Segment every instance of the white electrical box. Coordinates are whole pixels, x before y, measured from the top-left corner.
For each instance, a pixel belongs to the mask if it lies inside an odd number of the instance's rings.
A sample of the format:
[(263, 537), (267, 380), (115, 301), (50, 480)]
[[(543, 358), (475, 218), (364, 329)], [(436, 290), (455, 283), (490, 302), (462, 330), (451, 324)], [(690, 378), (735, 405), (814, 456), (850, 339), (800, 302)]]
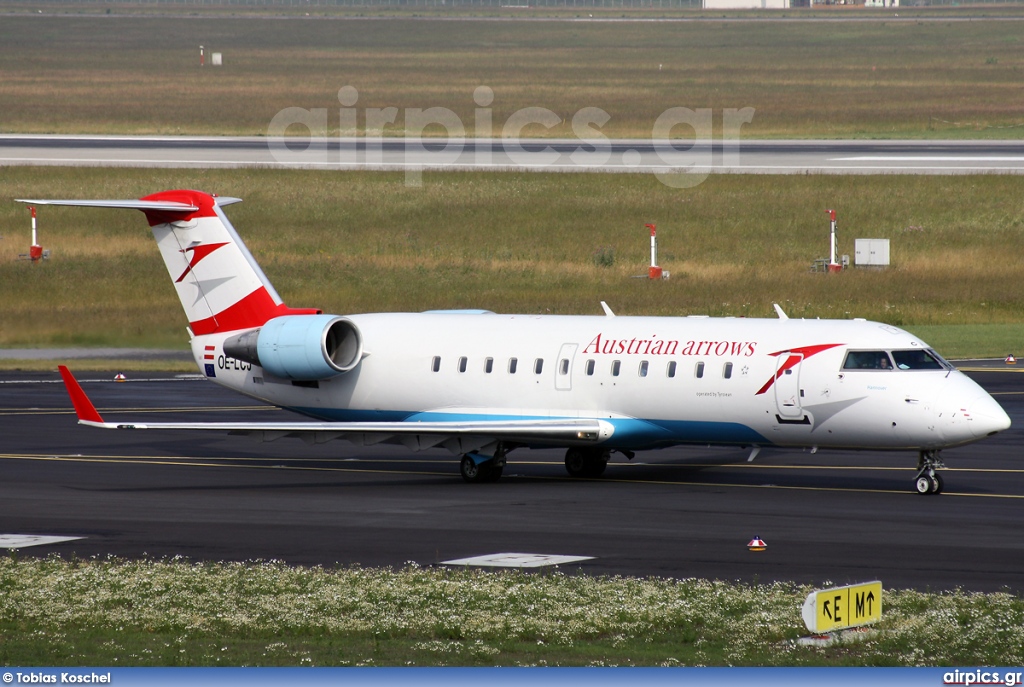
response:
[(889, 239), (855, 239), (855, 257), (854, 262), (855, 266), (889, 266), (890, 260)]

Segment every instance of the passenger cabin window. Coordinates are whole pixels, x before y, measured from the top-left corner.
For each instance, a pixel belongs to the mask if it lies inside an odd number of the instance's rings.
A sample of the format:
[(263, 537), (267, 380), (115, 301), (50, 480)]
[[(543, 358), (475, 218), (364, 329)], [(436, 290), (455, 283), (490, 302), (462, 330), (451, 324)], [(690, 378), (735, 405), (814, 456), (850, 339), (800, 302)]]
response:
[(518, 360), (515, 357), (509, 358), (508, 369), (509, 374), (516, 374)]
[(733, 369), (733, 363), (729, 362), (725, 362), (723, 370), (723, 377), (726, 379), (730, 379), (732, 375)]
[(585, 370), (587, 376), (593, 376), (595, 369), (595, 360), (589, 359), (586, 363)]
[(612, 376), (619, 376), (621, 367), (621, 361), (615, 360), (612, 364)]
[(440, 369), (440, 364), (441, 360), (440, 356), (435, 356), (432, 358), (431, 369), (434, 372), (438, 372)]
[(704, 374), (704, 370), (705, 364), (704, 362), (697, 362), (695, 370), (695, 374), (696, 378), (702, 378)]
[(559, 374), (563, 376), (567, 375), (569, 371), (569, 359), (561, 359), (559, 365)]
[(465, 373), (467, 368), (468, 361), (466, 357), (464, 356), (459, 358), (458, 365), (458, 371), (461, 373)]
[(849, 351), (842, 367), (845, 370), (892, 370), (893, 366), (888, 354), (884, 351), (877, 350), (875, 351)]
[(541, 374), (543, 369), (544, 360), (538, 357), (535, 361), (534, 370), (537, 375)]
[(669, 361), (667, 368), (667, 377), (674, 378), (676, 374), (677, 364), (675, 361)]
[(941, 370), (946, 368), (935, 355), (926, 350), (913, 349), (911, 350), (896, 350), (892, 351), (892, 358), (894, 359), (896, 367), (901, 370)]
[(493, 370), (493, 358), (487, 357), (485, 360), (485, 365), (484, 367), (485, 373), (490, 374)]
[(649, 365), (648, 361), (641, 361), (640, 363), (638, 372), (640, 377), (646, 377), (648, 373)]

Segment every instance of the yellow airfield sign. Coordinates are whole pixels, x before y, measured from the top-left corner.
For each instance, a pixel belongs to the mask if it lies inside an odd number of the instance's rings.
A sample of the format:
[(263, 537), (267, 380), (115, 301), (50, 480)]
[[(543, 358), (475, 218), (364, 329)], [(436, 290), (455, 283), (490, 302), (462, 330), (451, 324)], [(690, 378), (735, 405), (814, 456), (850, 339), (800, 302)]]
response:
[(882, 609), (882, 584), (879, 580), (850, 586), (814, 591), (806, 599), (802, 609), (802, 616), (806, 626), (811, 632), (820, 633), (860, 626), (876, 622), (881, 619)]

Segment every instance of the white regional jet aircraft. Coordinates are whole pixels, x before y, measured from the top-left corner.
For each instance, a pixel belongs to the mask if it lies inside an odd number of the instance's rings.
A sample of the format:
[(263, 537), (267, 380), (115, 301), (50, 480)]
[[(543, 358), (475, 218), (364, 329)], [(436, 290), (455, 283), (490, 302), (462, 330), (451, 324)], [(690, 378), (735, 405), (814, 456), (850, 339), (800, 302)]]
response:
[(312, 422), (172, 423), (104, 422), (65, 367), (62, 372), (81, 424), (112, 429), (224, 430), (272, 439), (294, 435), (316, 443), (342, 437), (358, 444), (399, 443), (416, 450), (439, 446), (461, 456), (461, 475), (469, 482), (491, 482), (500, 476), (510, 449), (566, 447), (565, 465), (571, 476), (601, 476), (613, 451), (632, 459), (635, 451), (690, 443), (750, 447), (752, 459), (764, 446), (918, 451), (915, 490), (923, 495), (942, 491), (940, 449), (970, 443), (1010, 427), (1008, 415), (986, 392), (912, 334), (889, 325), (861, 320), (789, 320), (777, 305), (778, 319), (683, 317), (616, 317), (606, 305), (604, 316), (503, 315), (480, 310), (336, 315), (286, 307), (228, 220), (222, 208), (239, 200), (179, 189), (136, 200), (23, 200), (27, 203), (137, 209), (145, 213), (190, 324), (191, 346), (197, 365), (211, 381), (316, 419)]

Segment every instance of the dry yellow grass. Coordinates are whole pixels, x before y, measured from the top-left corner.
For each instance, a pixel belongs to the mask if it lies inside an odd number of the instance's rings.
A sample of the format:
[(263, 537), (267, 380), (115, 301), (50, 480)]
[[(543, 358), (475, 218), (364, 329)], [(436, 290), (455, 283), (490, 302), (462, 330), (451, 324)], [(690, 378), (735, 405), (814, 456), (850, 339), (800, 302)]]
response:
[[(620, 314), (773, 316), (772, 303), (779, 302), (792, 317), (865, 317), (902, 325), (1011, 325), (1024, 319), (1024, 294), (1014, 288), (1024, 264), (1013, 252), (1024, 230), (1019, 178), (1011, 177), (712, 177), (695, 189), (671, 190), (647, 175), (485, 174), (426, 174), (423, 188), (405, 188), (402, 174), (324, 172), (41, 169), (8, 169), (0, 183), (0, 197), (139, 197), (163, 188), (197, 187), (246, 199), (228, 213), (280, 293), (292, 306), (315, 306), (331, 312), (415, 311), (440, 308), (484, 308), (502, 312), (597, 314), (604, 299)], [(47, 207), (40, 211), (40, 237), (54, 258), (38, 266), (14, 259), (28, 244), (28, 213), (18, 203), (0, 203), (0, 291), (0, 346), (84, 344), (183, 347), (185, 322), (143, 218), (136, 212)], [(851, 254), (855, 237), (890, 238), (893, 266), (885, 271), (852, 270), (833, 277), (808, 272), (811, 262), (827, 253), (827, 207), (839, 209), (841, 252)], [(659, 225), (661, 265), (673, 278), (655, 283), (630, 277), (644, 273), (649, 260), (646, 221)], [(614, 266), (602, 267), (595, 256), (601, 251), (614, 256)]]
[[(571, 136), (570, 117), (582, 107), (601, 107), (612, 116), (603, 131), (610, 136), (650, 136), (656, 117), (670, 107), (713, 108), (718, 133), (723, 108), (755, 107), (757, 115), (743, 130), (746, 136), (1020, 137), (1024, 132), (1020, 79), (1024, 63), (1018, 22), (702, 22), (678, 23), (427, 22), (417, 19), (246, 19), (242, 18), (59, 16), (6, 16), (0, 26), (0, 131), (40, 132), (265, 134), (272, 117), (284, 107), (327, 108), (330, 133), (340, 132), (338, 89), (349, 84), (359, 90), (358, 109), (397, 106), (399, 121), (384, 128), (386, 135), (401, 135), (405, 108), (447, 107), (456, 113), (472, 135), (498, 135), (512, 113), (529, 105), (552, 109), (564, 122), (550, 130), (531, 126), (529, 135)], [(492, 129), (475, 132), (474, 89), (484, 84), (494, 90)], [(198, 44), (225, 54), (222, 68), (198, 67)]]

